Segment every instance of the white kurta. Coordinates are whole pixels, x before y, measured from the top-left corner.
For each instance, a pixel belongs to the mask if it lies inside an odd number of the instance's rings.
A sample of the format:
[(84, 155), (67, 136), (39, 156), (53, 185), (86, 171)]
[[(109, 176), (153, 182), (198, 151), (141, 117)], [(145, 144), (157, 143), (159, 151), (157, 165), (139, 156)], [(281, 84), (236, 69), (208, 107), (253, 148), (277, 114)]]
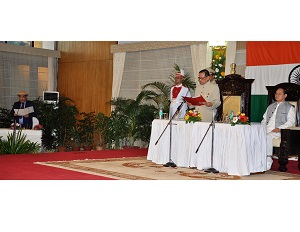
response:
[[(266, 122), (268, 107), (264, 114), (261, 123), (262, 124), (266, 126), (267, 136), (267, 156), (270, 157), (273, 155), (273, 139), (280, 138), (281, 136), (281, 132), (272, 132), (273, 129), (275, 129), (275, 119), (277, 112), (279, 104), (282, 104), (281, 103), (277, 104), (275, 111), (274, 111), (272, 116), (269, 121), (267, 125)], [(288, 113), (287, 118), (287, 122), (283, 124), (278, 127), (280, 129), (286, 129), (284, 128), (295, 126), (295, 114), (294, 107), (291, 107)]]
[[(173, 114), (175, 113), (177, 109), (183, 101), (183, 97), (192, 97), (188, 88), (182, 85), (178, 85), (177, 87), (181, 87), (181, 89), (176, 98), (173, 98), (172, 93), (175, 86), (174, 86), (171, 88), (170, 97), (171, 104), (170, 105), (169, 117), (172, 118)], [(172, 119), (183, 119), (186, 113), (187, 108), (188, 108), (186, 103), (183, 103), (182, 108), (181, 106), (180, 112)]]
[(218, 85), (214, 84), (210, 82), (207, 82), (207, 83), (203, 85), (199, 85), (196, 87), (195, 96), (203, 95), (201, 96), (208, 102), (212, 102), (213, 106), (209, 107), (205, 106), (206, 105), (199, 106), (195, 106), (195, 109), (199, 112), (200, 112), (202, 119), (203, 122), (211, 122), (213, 117), (213, 112), (216, 113), (216, 108), (221, 104), (220, 97), (220, 91)]

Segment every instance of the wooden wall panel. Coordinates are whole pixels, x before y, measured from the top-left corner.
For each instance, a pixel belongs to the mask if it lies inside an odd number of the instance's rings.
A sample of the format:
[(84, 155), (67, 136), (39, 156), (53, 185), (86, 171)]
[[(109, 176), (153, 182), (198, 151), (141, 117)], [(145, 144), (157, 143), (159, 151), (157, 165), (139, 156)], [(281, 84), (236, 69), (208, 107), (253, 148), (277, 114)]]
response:
[(69, 42), (66, 41), (62, 42), (58, 42), (58, 48), (61, 52), (61, 58), (59, 59), (58, 72), (58, 90), (60, 94), (68, 97), (74, 100), (76, 105), (80, 112), (102, 112), (109, 116), (110, 113), (110, 105), (106, 103), (111, 100), (112, 90), (113, 66), (113, 56), (110, 52), (110, 45), (118, 43), (111, 41), (107, 42), (103, 41), (73, 41)]
[(115, 44), (118, 42), (104, 41), (72, 41), (68, 42), (58, 42), (58, 50), (61, 51), (61, 58), (60, 62), (72, 62), (81, 61), (102, 60), (112, 60), (114, 56), (110, 52), (111, 48), (109, 47), (113, 44)]

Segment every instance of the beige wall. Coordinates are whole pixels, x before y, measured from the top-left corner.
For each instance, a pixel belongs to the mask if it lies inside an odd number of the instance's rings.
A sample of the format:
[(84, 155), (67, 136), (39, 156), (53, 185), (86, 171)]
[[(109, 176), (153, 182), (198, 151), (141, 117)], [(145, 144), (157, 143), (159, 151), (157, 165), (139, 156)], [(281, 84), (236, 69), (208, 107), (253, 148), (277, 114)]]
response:
[[(171, 47), (180, 45), (181, 46), (189, 44), (199, 43), (199, 41), (181, 42), (144, 42), (133, 44), (128, 44), (118, 45), (116, 41), (59, 41), (57, 44), (57, 48), (61, 53), (58, 66), (58, 90), (62, 96), (64, 95), (74, 100), (80, 112), (89, 112), (93, 111), (98, 112), (102, 112), (109, 115), (110, 111), (110, 105), (105, 103), (111, 100), (113, 71), (113, 57), (112, 52), (120, 52), (119, 49), (122, 51), (131, 51), (153, 49), (153, 45), (157, 49), (166, 47), (166, 44)], [(242, 51), (246, 49), (246, 41), (237, 41), (237, 51)], [(246, 64), (237, 65), (236, 69), (237, 74), (244, 75)]]

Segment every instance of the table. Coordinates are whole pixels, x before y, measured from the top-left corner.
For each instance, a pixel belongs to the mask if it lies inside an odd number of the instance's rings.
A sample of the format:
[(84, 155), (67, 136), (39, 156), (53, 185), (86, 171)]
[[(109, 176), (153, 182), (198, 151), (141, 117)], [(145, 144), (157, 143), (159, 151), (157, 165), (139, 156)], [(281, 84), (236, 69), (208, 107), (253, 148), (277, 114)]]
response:
[[(40, 146), (42, 143), (41, 144), (42, 131), (40, 130), (33, 130), (23, 129), (22, 132), (24, 134), (27, 136), (26, 139), (32, 142), (37, 142)], [(13, 134), (13, 130), (11, 129), (4, 128), (0, 128), (0, 136), (2, 136), (2, 139), (6, 139), (8, 134)], [(17, 130), (16, 133), (18, 132)]]
[[(258, 123), (253, 123), (250, 125), (238, 125), (232, 126), (226, 123), (215, 123), (214, 136), (213, 159), (213, 167), (220, 172), (224, 172), (230, 175), (250, 175), (250, 173), (261, 172), (266, 171), (266, 127)], [(210, 125), (210, 122), (199, 122), (186, 124), (184, 120), (174, 120), (172, 124), (171, 160), (179, 167), (195, 167), (200, 170), (212, 167), (211, 166), (212, 132), (211, 127), (203, 141), (197, 153), (195, 153), (203, 137)], [(155, 119), (152, 123), (152, 127), (150, 141), (148, 150), (147, 159), (152, 161), (157, 164), (164, 164), (169, 162), (170, 138), (170, 125), (166, 130), (156, 145), (154, 145), (170, 120)]]

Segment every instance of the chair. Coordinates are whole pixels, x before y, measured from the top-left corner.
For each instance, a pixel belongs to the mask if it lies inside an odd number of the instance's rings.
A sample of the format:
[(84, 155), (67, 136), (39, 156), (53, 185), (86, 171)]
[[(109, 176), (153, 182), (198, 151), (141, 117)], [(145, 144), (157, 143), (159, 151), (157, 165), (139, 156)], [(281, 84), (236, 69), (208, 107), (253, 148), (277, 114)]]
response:
[[(275, 86), (266, 86), (268, 93), (268, 104), (274, 103), (275, 99), (275, 93), (277, 89), (281, 87), (286, 89), (287, 96), (286, 101), (288, 101), (295, 106), (295, 111), (296, 127), (292, 127), (281, 130), (281, 138), (275, 139), (273, 141), (273, 154), (278, 156), (278, 160), (279, 166), (278, 170), (282, 172), (286, 172), (287, 168), (286, 166), (288, 162), (288, 158), (292, 156), (298, 156), (298, 162), (300, 162), (300, 146), (299, 142), (300, 134), (300, 85), (293, 83), (289, 83), (281, 83)], [(300, 163), (298, 163), (298, 167), (300, 171)]]
[(229, 115), (231, 110), (235, 112), (233, 113), (242, 112), (246, 114), (250, 122), (250, 107), (251, 85), (255, 79), (244, 79), (241, 75), (235, 74), (229, 74), (231, 75), (226, 75), (224, 79), (215, 81), (218, 85), (220, 90), (221, 100), (221, 105), (217, 109), (215, 120), (218, 121), (225, 121), (224, 118), (227, 115)]
[(32, 125), (32, 129), (34, 129), (34, 125), (35, 126), (39, 124), (39, 120), (35, 117), (33, 117), (32, 120), (33, 121)]

